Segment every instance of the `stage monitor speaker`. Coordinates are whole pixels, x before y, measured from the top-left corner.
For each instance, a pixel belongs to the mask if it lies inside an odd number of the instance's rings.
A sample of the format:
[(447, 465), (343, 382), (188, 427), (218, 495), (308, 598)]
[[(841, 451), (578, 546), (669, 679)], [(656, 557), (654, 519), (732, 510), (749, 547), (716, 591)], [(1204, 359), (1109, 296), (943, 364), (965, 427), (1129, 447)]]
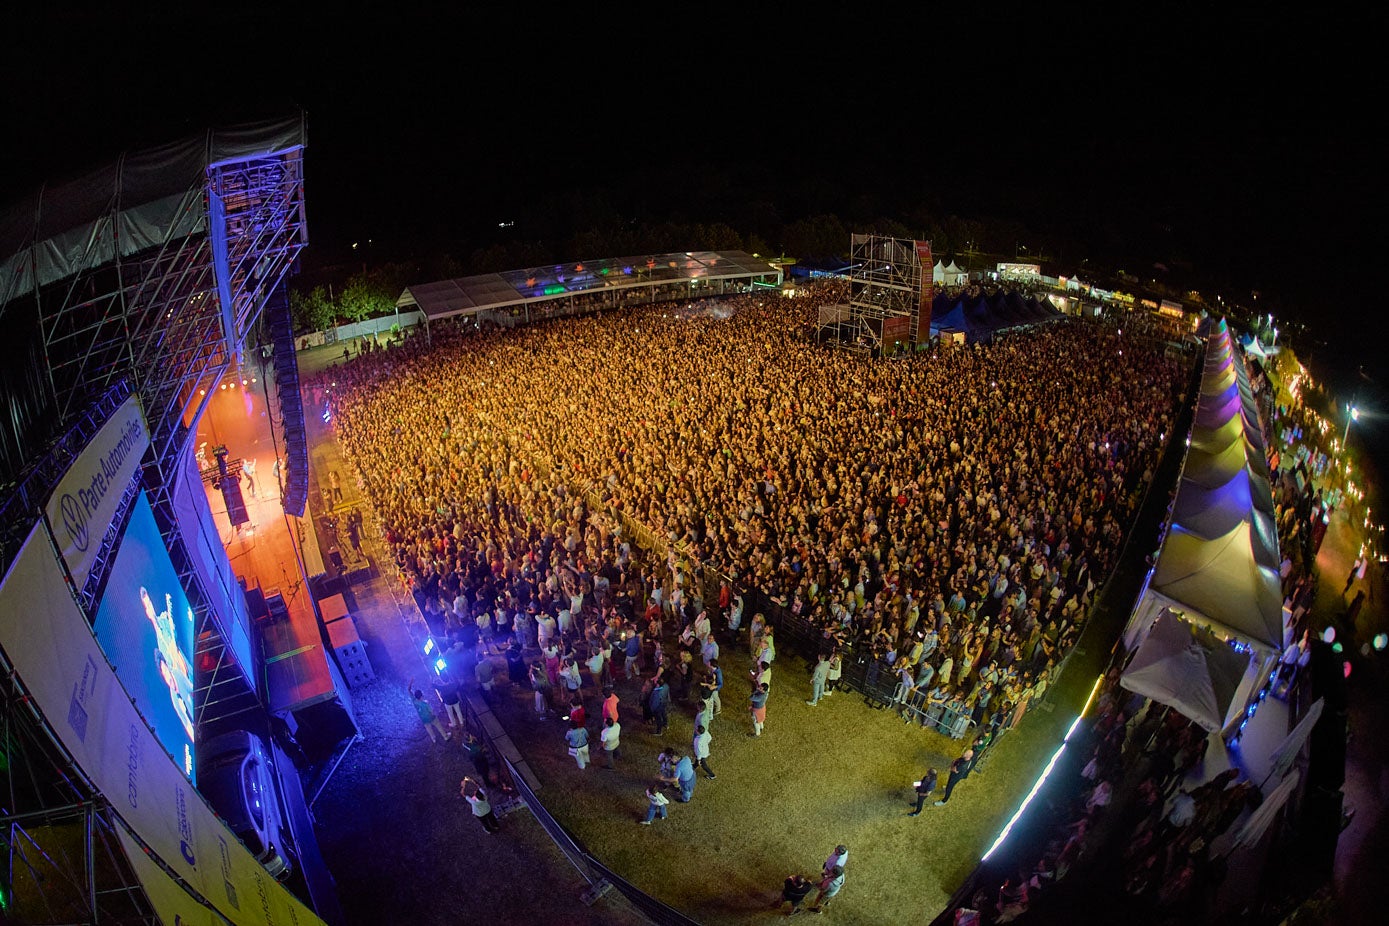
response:
[(315, 601), (320, 601), (336, 593), (331, 587), (329, 576), (324, 572), (319, 572), (309, 577), (309, 585), (311, 594)]
[(247, 611), (252, 620), (264, 617), (268, 614), (268, 610), (263, 592), (259, 585), (245, 590), (245, 595), (247, 606)]

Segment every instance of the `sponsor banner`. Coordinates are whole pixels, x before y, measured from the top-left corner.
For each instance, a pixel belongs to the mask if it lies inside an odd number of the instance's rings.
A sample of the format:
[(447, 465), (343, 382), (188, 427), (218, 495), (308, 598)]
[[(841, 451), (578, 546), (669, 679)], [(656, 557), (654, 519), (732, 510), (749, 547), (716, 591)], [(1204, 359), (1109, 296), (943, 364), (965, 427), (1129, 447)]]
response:
[(107, 798), (116, 814), (173, 872), (236, 926), (305, 926), (322, 922), (264, 869), (212, 811), (157, 740), (104, 657), (83, 614), (70, 593), (42, 526), (35, 526), (0, 589), (0, 646), (52, 731), (84, 773)]
[(124, 490), (134, 477), (149, 441), (148, 431), (137, 397), (132, 395), (122, 404), (81, 453), (58, 484), (49, 500), (46, 511), (59, 547), (77, 588), (83, 589), (104, 535), (115, 516)]
[(224, 926), (228, 921), (209, 908), (202, 905), (175, 879), (171, 876), (151, 858), (122, 824), (118, 823), (114, 828), (133, 871), (162, 926)]

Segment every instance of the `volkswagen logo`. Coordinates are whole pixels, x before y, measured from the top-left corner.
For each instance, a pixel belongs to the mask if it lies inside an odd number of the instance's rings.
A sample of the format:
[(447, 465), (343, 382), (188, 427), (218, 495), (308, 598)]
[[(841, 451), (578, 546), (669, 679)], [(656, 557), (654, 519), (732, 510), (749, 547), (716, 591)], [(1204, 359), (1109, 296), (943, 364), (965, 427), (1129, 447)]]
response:
[(79, 502), (70, 494), (63, 494), (60, 504), (63, 522), (75, 547), (80, 551), (85, 552), (90, 540), (86, 516)]

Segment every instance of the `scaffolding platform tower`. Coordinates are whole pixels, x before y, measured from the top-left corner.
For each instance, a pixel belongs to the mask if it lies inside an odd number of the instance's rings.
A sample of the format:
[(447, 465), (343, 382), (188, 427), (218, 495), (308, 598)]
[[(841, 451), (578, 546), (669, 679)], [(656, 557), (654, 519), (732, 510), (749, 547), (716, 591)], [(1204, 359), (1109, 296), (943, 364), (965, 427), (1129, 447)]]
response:
[(848, 303), (823, 307), (820, 312), (818, 336), (819, 343), (880, 356), (889, 356), (912, 351), (929, 333), (933, 265), (930, 242), (873, 235), (853, 234), (851, 238), (850, 298)]

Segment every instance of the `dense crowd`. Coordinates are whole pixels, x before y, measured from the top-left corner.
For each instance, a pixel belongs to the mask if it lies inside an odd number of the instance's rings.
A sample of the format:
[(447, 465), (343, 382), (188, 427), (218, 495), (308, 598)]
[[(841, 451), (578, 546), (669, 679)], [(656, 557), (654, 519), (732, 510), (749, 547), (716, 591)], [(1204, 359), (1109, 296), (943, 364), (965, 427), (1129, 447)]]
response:
[[(903, 360), (869, 360), (817, 347), (810, 336), (817, 306), (844, 298), (828, 285), (797, 300), (745, 295), (566, 319), (507, 331), (451, 323), (333, 369), (311, 385), (329, 394), (343, 446), (382, 522), (385, 540), (435, 630), (467, 642), (521, 628), (543, 652), (548, 637), (560, 652), (545, 657), (551, 681), (589, 654), (583, 638), (594, 630), (611, 647), (627, 632), (641, 636), (640, 666), (664, 659), (658, 644), (708, 610), (737, 627), (743, 593), (761, 593), (823, 629), (828, 654), (851, 644), (874, 654), (874, 669), (900, 681), (894, 699), (904, 711), (950, 702), (958, 712), (1013, 721), (1040, 694), (1114, 560), (1171, 423), (1182, 376), (1161, 343), (1098, 320), (1072, 320), (997, 336), (991, 344), (937, 348)], [(725, 578), (717, 600), (705, 600), (705, 580)], [(637, 537), (668, 556), (642, 556)], [(670, 672), (696, 674), (681, 661)]]

